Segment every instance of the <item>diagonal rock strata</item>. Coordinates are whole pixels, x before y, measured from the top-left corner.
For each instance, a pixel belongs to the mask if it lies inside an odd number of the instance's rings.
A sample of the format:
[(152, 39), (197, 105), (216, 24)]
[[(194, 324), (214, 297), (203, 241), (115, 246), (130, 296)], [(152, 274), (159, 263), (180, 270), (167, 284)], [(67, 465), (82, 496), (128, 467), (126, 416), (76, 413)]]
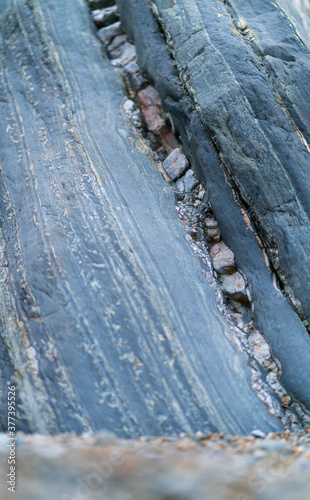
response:
[[(120, 110), (125, 95), (121, 80), (111, 65), (104, 61), (84, 2), (1, 0), (1, 72), (0, 172), (1, 246), (5, 254), (7, 274), (0, 284), (1, 340), (1, 405), (5, 407), (7, 378), (16, 385), (18, 397), (18, 430), (43, 433), (72, 432), (105, 429), (127, 438), (144, 434), (167, 434), (221, 431), (245, 434), (258, 427), (266, 432), (283, 428), (278, 419), (270, 415), (252, 388), (250, 359), (236, 348), (229, 326), (218, 310), (214, 293), (202, 275), (202, 267), (191, 251), (174, 208), (174, 193), (154, 167), (145, 144)], [(1, 427), (6, 430), (6, 413), (1, 416)]]
[(281, 362), (285, 387), (310, 408), (309, 379), (309, 335), (284, 295), (273, 287), (271, 271), (266, 266), (255, 232), (259, 233), (274, 268), (304, 322), (308, 324), (309, 302), (309, 175), (309, 153), (307, 139), (309, 124), (307, 75), (310, 65), (307, 43), (302, 40), (283, 8), (274, 2), (262, 2), (260, 18), (258, 14), (261, 2), (162, 1), (147, 2), (118, 0), (122, 22), (131, 40), (135, 42), (138, 57), (145, 71), (160, 93), (165, 111), (169, 114), (200, 180), (207, 186), (208, 199), (219, 222), (223, 239), (234, 251), (238, 266), (246, 275), (255, 307), (254, 316), (255, 323), (269, 341), (275, 355)]

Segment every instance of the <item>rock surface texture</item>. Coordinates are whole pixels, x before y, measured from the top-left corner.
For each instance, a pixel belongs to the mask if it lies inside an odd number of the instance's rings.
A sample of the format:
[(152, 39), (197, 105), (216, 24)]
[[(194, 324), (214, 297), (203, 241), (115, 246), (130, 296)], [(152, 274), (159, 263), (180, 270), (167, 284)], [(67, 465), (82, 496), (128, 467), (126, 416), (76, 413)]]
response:
[[(236, 347), (228, 322), (220, 315), (214, 292), (202, 274), (203, 266), (192, 251), (174, 207), (174, 192), (156, 169), (149, 147), (134, 130), (122, 110), (124, 87), (114, 68), (104, 58), (86, 5), (83, 1), (65, 2), (58, 0), (0, 0), (1, 46), (0, 80), (0, 137), (1, 281), (0, 285), (1, 357), (1, 427), (6, 430), (7, 381), (17, 386), (17, 429), (40, 433), (77, 432), (105, 429), (122, 436), (208, 432), (248, 433), (257, 427), (265, 432), (283, 428), (276, 416), (271, 416), (251, 386), (251, 360)], [(117, 11), (107, 2), (105, 6), (110, 7), (110, 20), (119, 34)], [(128, 64), (133, 62), (134, 48), (127, 46)], [(178, 85), (177, 74), (171, 79)]]
[[(310, 69), (309, 39), (300, 17), (294, 17), (295, 10), (289, 2), (237, 0), (217, 2), (210, 0), (117, 0), (123, 25), (129, 37), (136, 45), (137, 55), (144, 70), (160, 94), (164, 109), (168, 113), (181, 140), (185, 152), (200, 181), (207, 187), (207, 198), (218, 221), (223, 239), (235, 255), (237, 266), (246, 275), (254, 307), (254, 322), (271, 345), (274, 355), (280, 360), (283, 372), (282, 379), (286, 388), (310, 409), (309, 366), (310, 340), (305, 326), (310, 326), (310, 226), (309, 222), (310, 158), (310, 89), (309, 85)], [(281, 288), (274, 287), (272, 276), (276, 272)], [(266, 248), (270, 264), (266, 265), (266, 259), (261, 246)]]

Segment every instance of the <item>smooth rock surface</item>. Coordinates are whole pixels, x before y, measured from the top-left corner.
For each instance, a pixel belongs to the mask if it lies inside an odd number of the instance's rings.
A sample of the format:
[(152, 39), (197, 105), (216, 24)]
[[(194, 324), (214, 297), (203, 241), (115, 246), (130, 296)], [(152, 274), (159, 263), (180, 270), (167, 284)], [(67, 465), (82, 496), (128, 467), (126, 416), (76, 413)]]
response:
[(55, 433), (107, 429), (121, 436), (155, 435), (219, 431), (247, 434), (257, 427), (266, 432), (283, 427), (275, 416), (271, 416), (252, 388), (250, 360), (236, 347), (229, 327), (217, 308), (215, 295), (202, 273), (202, 265), (185, 239), (184, 229), (175, 211), (173, 192), (156, 169), (146, 143), (134, 131), (122, 108), (125, 97), (123, 85), (116, 71), (102, 56), (85, 2), (64, 2), (60, 0), (1, 0), (1, 65), (0, 178), (1, 242), (8, 276), (0, 282), (1, 429), (6, 429), (7, 383), (15, 384), (17, 395), (17, 429), (28, 432)]

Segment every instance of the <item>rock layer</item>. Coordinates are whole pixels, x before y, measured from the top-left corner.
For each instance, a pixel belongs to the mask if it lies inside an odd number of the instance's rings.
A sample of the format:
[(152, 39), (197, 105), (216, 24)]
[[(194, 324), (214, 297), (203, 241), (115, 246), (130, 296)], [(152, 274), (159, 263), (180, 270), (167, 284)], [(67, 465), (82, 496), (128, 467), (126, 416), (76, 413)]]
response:
[[(0, 139), (1, 176), (0, 180), (1, 236), (3, 275), (0, 285), (1, 349), (1, 405), (5, 409), (7, 381), (17, 386), (18, 430), (47, 433), (108, 429), (121, 436), (219, 431), (246, 433), (257, 427), (265, 431), (282, 428), (277, 418), (270, 415), (252, 388), (250, 360), (234, 344), (231, 331), (217, 308), (215, 296), (202, 274), (202, 267), (185, 239), (183, 228), (175, 212), (173, 192), (155, 168), (146, 145), (121, 112), (124, 90), (119, 76), (103, 58), (85, 2), (63, 2), (59, 0), (1, 1), (1, 105)], [(1, 414), (1, 427), (6, 428), (6, 411)]]
[[(235, 254), (238, 267), (246, 275), (254, 304), (254, 321), (270, 343), (274, 354), (282, 364), (284, 384), (289, 391), (310, 408), (309, 367), (310, 337), (291, 305), (291, 299), (304, 322), (309, 324), (310, 302), (309, 295), (310, 275), (309, 174), (309, 85), (310, 59), (306, 41), (302, 39), (281, 5), (272, 1), (257, 2), (241, 1), (221, 2), (186, 0), (144, 2), (139, 0), (118, 0), (122, 22), (130, 38), (135, 42), (138, 56), (145, 71), (160, 93), (165, 111), (169, 114), (180, 137), (184, 148), (199, 178), (207, 187), (207, 198), (220, 225), (222, 237)], [(267, 266), (256, 231), (266, 248), (269, 258), (285, 289), (285, 296), (273, 286), (271, 269)]]

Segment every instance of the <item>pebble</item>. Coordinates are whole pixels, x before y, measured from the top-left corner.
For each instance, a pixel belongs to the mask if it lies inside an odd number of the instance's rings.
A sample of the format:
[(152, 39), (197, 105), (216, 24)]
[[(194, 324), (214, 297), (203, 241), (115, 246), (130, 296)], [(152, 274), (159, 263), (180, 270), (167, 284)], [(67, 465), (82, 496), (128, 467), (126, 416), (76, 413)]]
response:
[(163, 163), (163, 167), (171, 179), (174, 181), (180, 177), (184, 174), (188, 167), (188, 161), (186, 157), (182, 154), (179, 148), (175, 148), (168, 156)]
[(265, 433), (259, 429), (256, 429), (251, 432), (251, 435), (257, 438), (265, 439), (264, 438), (266, 437), (266, 433)]
[(222, 241), (217, 243), (211, 248), (210, 253), (212, 259), (212, 263), (215, 270), (217, 272), (220, 274), (226, 274), (228, 275), (234, 273), (236, 270), (234, 262), (234, 254)]
[(121, 34), (116, 36), (109, 45), (108, 47), (108, 51), (111, 58), (119, 58), (121, 55), (124, 49), (123, 45), (124, 45), (127, 39), (126, 35), (125, 34)]
[(136, 58), (136, 51), (135, 46), (126, 41), (126, 42), (120, 44), (119, 48), (119, 52), (117, 52), (118, 48), (114, 53), (110, 52), (110, 46), (109, 49), (110, 55), (113, 59), (115, 56), (115, 54), (117, 54), (116, 58), (111, 61), (111, 63), (115, 66), (123, 67)]
[(196, 438), (199, 439), (203, 439), (205, 436), (203, 432), (201, 431), (197, 431), (195, 435)]
[(236, 300), (247, 305), (249, 301), (246, 292), (246, 285), (245, 281), (243, 277), (238, 271), (234, 273), (225, 277), (222, 283), (222, 286), (225, 292), (226, 292), (230, 295)]
[(142, 73), (139, 65), (138, 64), (136, 59), (134, 59), (124, 66), (124, 71), (125, 69), (127, 79), (129, 80), (130, 88), (134, 89), (135, 92), (138, 92), (142, 87), (146, 85), (147, 81), (147, 80)]
[(189, 192), (193, 190), (199, 183), (199, 181), (194, 177), (194, 173), (192, 169), (189, 169), (184, 176), (177, 180), (176, 185), (177, 190), (181, 192)]
[(114, 6), (102, 9), (97, 9), (92, 11), (92, 18), (97, 27), (102, 27), (107, 26), (117, 21), (118, 21), (119, 17), (117, 6)]
[(209, 229), (213, 229), (218, 228), (218, 224), (216, 220), (213, 218), (206, 218), (204, 221), (205, 226)]
[(220, 241), (221, 237), (220, 231), (219, 227), (214, 227), (216, 228), (211, 228), (206, 230), (206, 234), (208, 243), (213, 244), (214, 244)]
[(146, 122), (148, 128), (150, 132), (156, 133), (160, 132), (158, 131), (165, 126), (165, 123), (160, 113), (159, 109), (155, 106), (150, 106), (146, 108), (142, 108), (142, 112)]
[(102, 28), (98, 30), (97, 35), (101, 42), (106, 46), (110, 44), (111, 42), (115, 37), (123, 34), (122, 24), (118, 21), (108, 26)]
[(140, 111), (136, 106), (133, 100), (128, 99), (124, 102), (123, 107), (125, 112), (130, 119), (134, 124), (137, 128), (141, 127), (141, 118)]
[(155, 88), (150, 85), (144, 89), (138, 92), (138, 98), (139, 104), (143, 107), (147, 107), (155, 105), (160, 107), (161, 105), (160, 97), (158, 92), (157, 92)]
[(99, 9), (113, 6), (115, 4), (115, 0), (89, 0), (89, 4), (91, 9)]
[(160, 98), (158, 93), (153, 87), (149, 86), (144, 89), (140, 90), (137, 94), (139, 106), (140, 106), (148, 128), (150, 132), (157, 133), (161, 129), (165, 127), (165, 122), (161, 114), (160, 105)]

